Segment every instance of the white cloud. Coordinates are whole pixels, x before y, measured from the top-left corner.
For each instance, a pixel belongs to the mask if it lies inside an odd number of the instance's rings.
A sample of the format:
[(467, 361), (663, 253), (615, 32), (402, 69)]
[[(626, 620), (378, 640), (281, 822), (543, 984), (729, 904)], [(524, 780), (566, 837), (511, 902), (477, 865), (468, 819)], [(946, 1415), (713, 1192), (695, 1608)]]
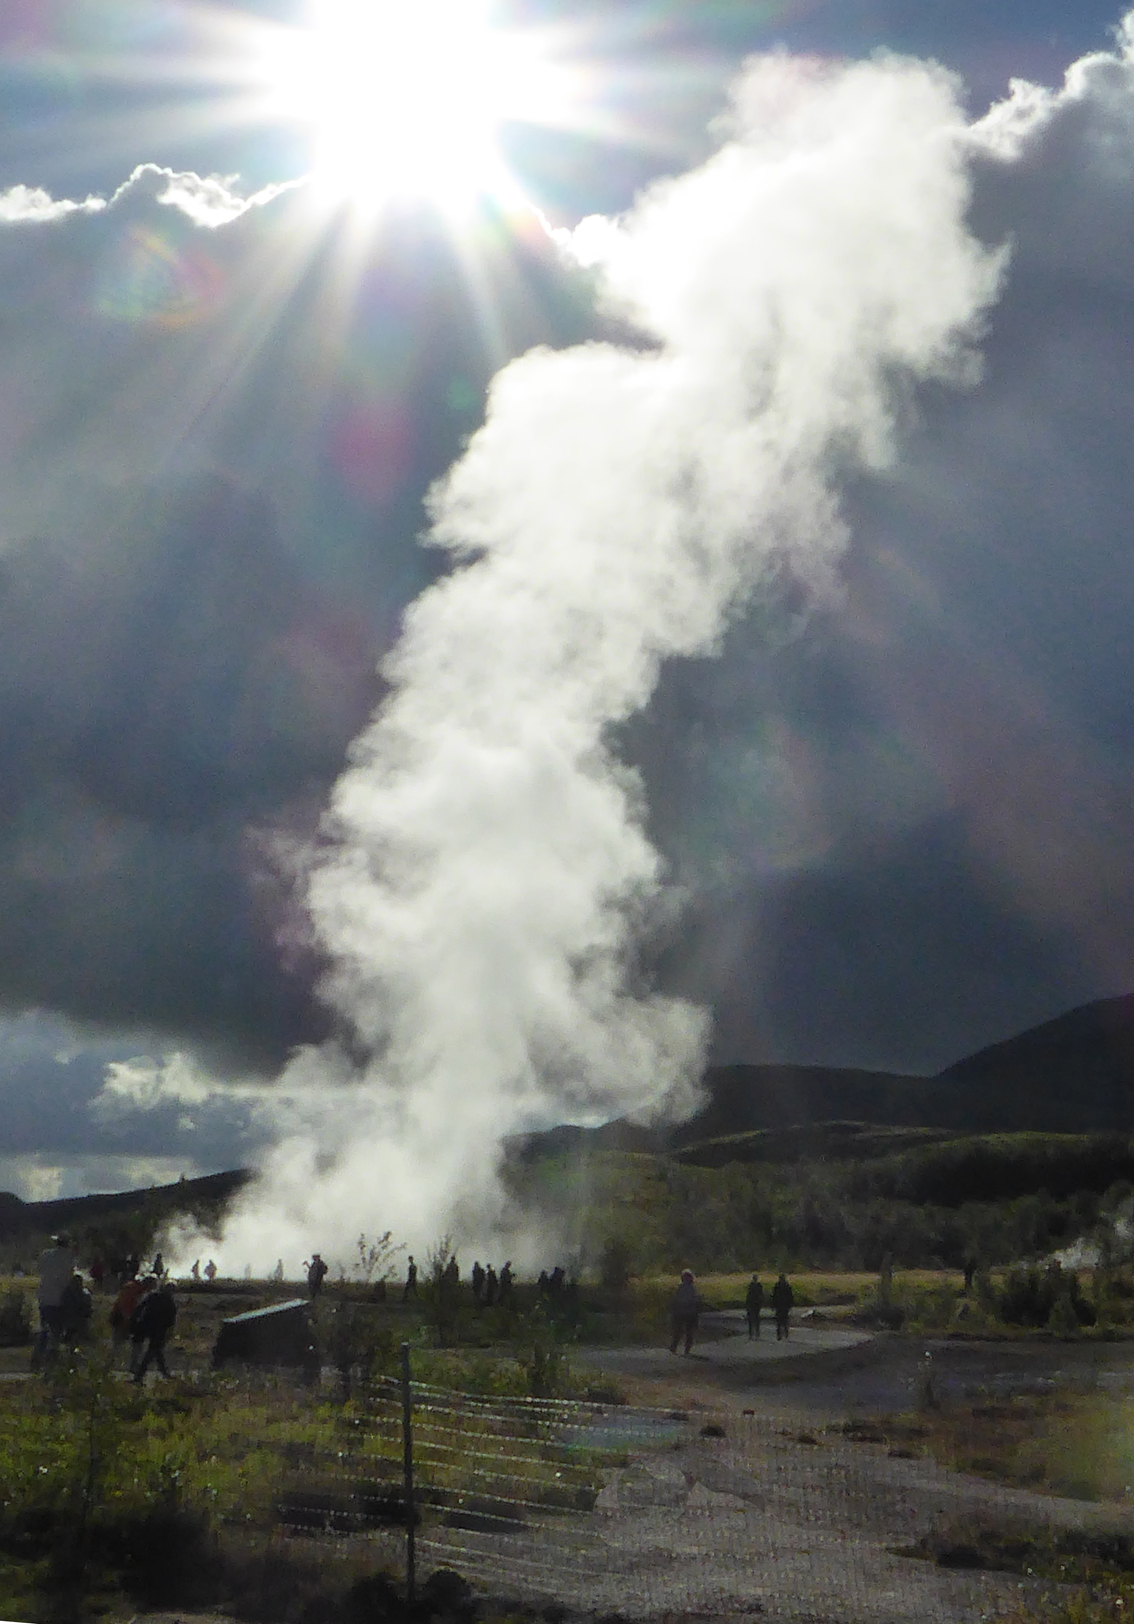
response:
[[(141, 1056), (122, 1061), (111, 1061), (106, 1065), (102, 1087), (90, 1106), (93, 1116), (105, 1119), (137, 1112), (150, 1112), (174, 1105), (201, 1107), (228, 1101), (262, 1101), (264, 1094), (264, 1083), (217, 1078), (188, 1052), (173, 1051), (161, 1056)], [(193, 1127), (192, 1118), (184, 1117), (182, 1121)]]
[(55, 200), (45, 190), (20, 184), (12, 187), (0, 194), (0, 223), (11, 225), (26, 224), (41, 225), (78, 213), (96, 213), (106, 208), (106, 200), (100, 197), (91, 196), (82, 201)]

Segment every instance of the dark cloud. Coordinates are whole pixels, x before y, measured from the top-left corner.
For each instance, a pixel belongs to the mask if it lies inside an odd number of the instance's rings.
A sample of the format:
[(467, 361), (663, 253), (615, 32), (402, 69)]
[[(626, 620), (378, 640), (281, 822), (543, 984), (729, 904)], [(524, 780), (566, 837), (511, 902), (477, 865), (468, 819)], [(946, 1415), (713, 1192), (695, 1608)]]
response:
[(476, 422), (488, 377), (512, 352), (598, 330), (583, 276), (568, 274), (534, 220), (526, 237), (488, 216), (473, 281), (437, 221), (420, 212), (389, 220), (342, 283), (345, 223), (312, 221), (301, 200), (285, 195), (209, 231), (168, 200), (173, 178), (145, 170), (106, 209), (0, 229), (0, 263), (11, 273), (0, 333), (0, 372), (9, 419), (0, 520), (11, 536), (0, 578), (0, 1002), (191, 1040), (266, 1069), (326, 1030), (290, 873), (277, 847), (310, 839), (347, 749), (382, 691), (375, 667), (397, 634), (400, 612), (440, 566), (417, 545), (423, 494)]

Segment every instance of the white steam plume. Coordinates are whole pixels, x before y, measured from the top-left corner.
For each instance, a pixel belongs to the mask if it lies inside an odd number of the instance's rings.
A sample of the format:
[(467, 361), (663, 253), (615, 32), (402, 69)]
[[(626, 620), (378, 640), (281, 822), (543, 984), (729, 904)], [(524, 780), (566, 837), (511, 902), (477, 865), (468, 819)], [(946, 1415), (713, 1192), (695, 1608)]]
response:
[(683, 1106), (694, 1094), (707, 1030), (703, 1012), (636, 984), (634, 944), (664, 895), (662, 865), (645, 837), (639, 781), (611, 755), (610, 728), (648, 703), (664, 657), (711, 652), (728, 620), (781, 564), (820, 579), (844, 541), (833, 485), (847, 468), (884, 466), (891, 453), (896, 405), (911, 379), (972, 376), (974, 323), (995, 295), (1002, 262), (968, 235), (963, 123), (945, 75), (897, 58), (836, 69), (776, 57), (753, 65), (738, 90), (732, 137), (702, 169), (655, 187), (621, 225), (582, 230), (579, 242), (600, 243), (611, 295), (657, 343), (638, 352), (600, 344), (525, 356), (494, 380), (486, 423), (432, 498), (432, 543), (450, 549), (457, 567), (413, 605), (387, 672), (394, 691), (355, 746), (325, 822), (330, 843), (310, 882), (310, 912), (334, 966), (324, 993), (356, 1034), (363, 1064), (330, 1049), (303, 1053), (282, 1080), (275, 1151), (229, 1224), (218, 1259), (227, 1267), (301, 1257), (312, 1247), (346, 1258), (359, 1231), (386, 1231), (419, 1248), (449, 1229), (467, 1246), (501, 1244), (507, 1221), (495, 1177), (501, 1136), (529, 1125)]

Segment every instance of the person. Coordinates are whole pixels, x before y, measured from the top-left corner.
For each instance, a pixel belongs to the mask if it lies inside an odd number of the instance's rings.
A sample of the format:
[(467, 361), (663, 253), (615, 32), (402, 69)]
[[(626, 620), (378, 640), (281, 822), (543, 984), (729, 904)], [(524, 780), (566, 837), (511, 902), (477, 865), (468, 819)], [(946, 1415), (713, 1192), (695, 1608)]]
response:
[(76, 1271), (71, 1276), (64, 1289), (61, 1301), (61, 1322), (60, 1335), (62, 1340), (73, 1344), (83, 1337), (92, 1316), (93, 1302), (91, 1294), (85, 1286), (82, 1275)]
[(131, 1320), (144, 1292), (144, 1283), (135, 1277), (127, 1280), (123, 1283), (110, 1309), (109, 1318), (112, 1330), (112, 1342), (119, 1346), (131, 1337)]
[(484, 1301), (485, 1307), (491, 1307), (495, 1305), (498, 1295), (498, 1277), (493, 1266), (489, 1264), (485, 1279)]
[(217, 1275), (217, 1267), (214, 1261), (210, 1258), (205, 1267), (204, 1272), (207, 1282), (211, 1284), (215, 1279)]
[(191, 1267), (191, 1277), (194, 1282), (199, 1282), (201, 1278), (199, 1258), (196, 1258)]
[(403, 1304), (411, 1298), (417, 1299), (417, 1280), (418, 1272), (414, 1257), (410, 1254), (407, 1261), (407, 1271), (402, 1298)]
[(166, 1271), (163, 1256), (161, 1251), (156, 1251), (151, 1272), (159, 1282), (164, 1278)]
[(690, 1354), (698, 1324), (700, 1302), (696, 1291), (694, 1275), (690, 1269), (682, 1272), (681, 1281), (675, 1293), (671, 1307), (671, 1331), (670, 1352), (676, 1354), (679, 1341), (684, 1339), (684, 1355)]
[(170, 1373), (165, 1358), (165, 1346), (168, 1335), (176, 1320), (177, 1309), (171, 1282), (159, 1284), (155, 1275), (147, 1283), (150, 1288), (142, 1298), (132, 1316), (131, 1331), (134, 1353), (132, 1361), (132, 1374), (135, 1384), (141, 1385), (151, 1360), (155, 1362), (161, 1374), (168, 1377)]
[(76, 1257), (67, 1237), (63, 1234), (51, 1237), (51, 1245), (41, 1253), (38, 1265), (37, 1303), (39, 1312), (40, 1327), (33, 1351), (33, 1368), (38, 1368), (54, 1350), (63, 1334), (65, 1323), (64, 1299), (76, 1267)]
[(510, 1302), (512, 1294), (514, 1280), (511, 1260), (507, 1260), (503, 1266), (499, 1278), (499, 1301), (502, 1306)]
[(325, 1277), (328, 1271), (328, 1266), (318, 1252), (314, 1252), (310, 1262), (307, 1266), (307, 1280), (310, 1298), (314, 1298), (320, 1294)]
[(776, 1326), (777, 1340), (788, 1339), (790, 1332), (790, 1315), (794, 1302), (793, 1291), (784, 1273), (781, 1272), (772, 1290), (771, 1297)]
[(123, 1278), (130, 1279), (137, 1277), (140, 1264), (140, 1257), (135, 1253), (129, 1253), (124, 1262)]
[(483, 1300), (485, 1281), (485, 1270), (477, 1259), (472, 1266), (471, 1279), (473, 1296), (476, 1303), (481, 1304)]
[(749, 1339), (758, 1339), (760, 1334), (760, 1322), (764, 1291), (757, 1274), (753, 1273), (746, 1295), (745, 1306)]

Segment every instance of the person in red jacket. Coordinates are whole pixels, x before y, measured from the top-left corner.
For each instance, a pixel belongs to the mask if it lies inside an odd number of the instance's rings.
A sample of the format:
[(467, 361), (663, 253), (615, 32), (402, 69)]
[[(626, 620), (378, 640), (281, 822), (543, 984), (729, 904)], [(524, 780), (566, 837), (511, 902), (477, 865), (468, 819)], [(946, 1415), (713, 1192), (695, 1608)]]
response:
[(112, 1339), (115, 1346), (119, 1346), (131, 1337), (130, 1325), (133, 1314), (145, 1291), (144, 1281), (130, 1277), (121, 1287), (110, 1309), (109, 1318), (112, 1329)]

